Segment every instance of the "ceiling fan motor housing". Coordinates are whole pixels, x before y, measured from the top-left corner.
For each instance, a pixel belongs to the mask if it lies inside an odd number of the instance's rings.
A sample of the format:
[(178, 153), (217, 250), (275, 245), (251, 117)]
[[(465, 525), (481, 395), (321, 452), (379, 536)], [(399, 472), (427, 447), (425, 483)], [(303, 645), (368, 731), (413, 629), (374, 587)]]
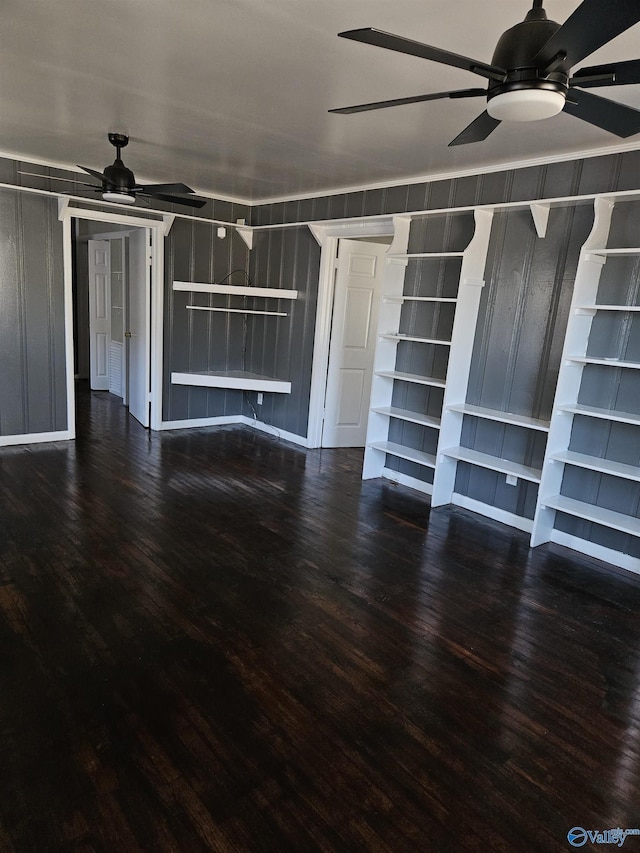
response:
[(537, 68), (534, 61), (536, 54), (561, 26), (557, 22), (548, 20), (543, 8), (532, 8), (524, 20), (503, 33), (497, 44), (491, 64), (508, 70), (506, 79), (490, 85), (487, 93), (488, 113), (498, 120), (528, 121), (550, 117), (557, 114), (563, 109), (568, 89), (568, 70), (563, 64), (562, 57), (559, 57), (552, 70)]

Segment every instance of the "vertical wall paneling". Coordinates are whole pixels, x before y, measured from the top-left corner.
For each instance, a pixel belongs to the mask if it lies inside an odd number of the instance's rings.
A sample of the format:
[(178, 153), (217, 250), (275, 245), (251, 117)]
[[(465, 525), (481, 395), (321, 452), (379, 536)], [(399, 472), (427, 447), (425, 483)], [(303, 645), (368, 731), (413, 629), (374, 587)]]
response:
[(33, 195), (27, 197), (9, 189), (0, 192), (1, 281), (0, 286), (0, 437), (44, 435), (67, 431), (65, 324), (64, 286), (62, 271), (62, 225), (58, 220), (55, 200)]

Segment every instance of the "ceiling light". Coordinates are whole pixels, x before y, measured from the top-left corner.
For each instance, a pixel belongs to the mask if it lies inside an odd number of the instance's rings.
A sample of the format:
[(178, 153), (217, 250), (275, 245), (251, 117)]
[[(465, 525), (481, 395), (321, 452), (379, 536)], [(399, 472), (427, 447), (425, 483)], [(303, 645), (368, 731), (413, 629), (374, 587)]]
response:
[(545, 89), (518, 89), (494, 95), (488, 102), (487, 109), (490, 116), (498, 120), (511, 121), (533, 121), (552, 117), (561, 112), (565, 104), (565, 95), (561, 92)]
[(134, 196), (124, 192), (106, 191), (102, 193), (102, 198), (106, 201), (124, 204), (131, 204), (135, 203), (135, 198)]

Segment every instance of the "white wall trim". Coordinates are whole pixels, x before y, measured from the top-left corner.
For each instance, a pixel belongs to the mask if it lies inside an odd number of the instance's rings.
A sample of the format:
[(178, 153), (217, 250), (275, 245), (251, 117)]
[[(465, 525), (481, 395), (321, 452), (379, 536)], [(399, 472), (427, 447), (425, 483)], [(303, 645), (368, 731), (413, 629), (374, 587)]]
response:
[(413, 489), (420, 492), (428, 495), (432, 495), (432, 484), (418, 479), (405, 474), (385, 467), (382, 470), (382, 478)]
[(231, 415), (229, 416), (217, 416), (201, 418), (175, 420), (173, 421), (161, 421), (157, 429), (161, 431), (168, 430), (178, 430), (192, 428), (213, 427), (232, 424), (241, 424), (243, 415)]
[(78, 218), (102, 222), (122, 224), (150, 229), (152, 234), (151, 292), (150, 347), (151, 354), (150, 375), (151, 401), (150, 426), (153, 431), (159, 429), (162, 422), (163, 332), (164, 294), (164, 234), (165, 222), (161, 219), (151, 219), (129, 216), (123, 213), (88, 210), (71, 206), (62, 202), (59, 206), (59, 217), (63, 226), (63, 257), (65, 308), (65, 342), (67, 373), (67, 399), (68, 427), (71, 439), (75, 437), (75, 410), (73, 316), (72, 281), (73, 250), (71, 235), (71, 218)]
[(287, 431), (244, 415), (231, 415), (192, 419), (186, 419), (171, 421), (162, 421), (159, 430), (176, 430), (193, 428), (214, 427), (228, 425), (239, 425), (251, 427), (268, 434), (275, 438), (281, 439), (308, 448), (307, 438)]
[(531, 533), (533, 521), (493, 506), (478, 501), (458, 493), (453, 493), (452, 498), (452, 504), (476, 513), (507, 525), (521, 530), (527, 533)]
[[(452, 179), (474, 175), (487, 174), (575, 160), (587, 159), (632, 151), (640, 149), (638, 142), (631, 141), (604, 146), (602, 148), (553, 154), (542, 157), (496, 163), (472, 168), (428, 173), (415, 176), (394, 178), (386, 181), (368, 183), (339, 188), (328, 188), (321, 190), (255, 199), (196, 189), (196, 194), (203, 197), (251, 207), (320, 197), (344, 195), (349, 193)], [(78, 175), (78, 168), (75, 164), (57, 162), (43, 158), (37, 159), (14, 152), (0, 152), (1, 158), (68, 171)], [(144, 179), (143, 175), (138, 180), (142, 183), (155, 183), (154, 179)]]
[(582, 558), (586, 555), (634, 573), (640, 575), (640, 560), (622, 552), (616, 551), (556, 529), (552, 531), (550, 541), (576, 551)]
[(284, 440), (304, 447), (309, 448), (308, 438), (283, 430), (275, 426), (259, 421), (247, 416), (241, 415), (239, 422), (243, 424), (266, 433), (275, 438)]
[(0, 447), (49, 442), (66, 441), (76, 438), (73, 430), (62, 430), (49, 432), (11, 435), (6, 435), (0, 436)]
[(394, 234), (394, 216), (389, 215), (379, 218), (373, 224), (366, 218), (337, 221), (329, 225), (322, 226), (318, 225), (313, 232), (321, 247), (318, 295), (312, 364), (311, 385), (307, 435), (308, 447), (312, 448), (321, 446), (325, 401), (335, 282), (336, 264), (339, 246), (339, 238), (389, 236)]

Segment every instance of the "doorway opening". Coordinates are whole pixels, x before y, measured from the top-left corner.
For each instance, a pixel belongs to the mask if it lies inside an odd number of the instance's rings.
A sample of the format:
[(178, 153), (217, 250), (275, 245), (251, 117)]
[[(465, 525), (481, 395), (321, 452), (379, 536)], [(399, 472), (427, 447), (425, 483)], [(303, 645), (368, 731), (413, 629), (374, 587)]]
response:
[(101, 223), (74, 217), (73, 225), (74, 378), (87, 380), (90, 390), (108, 392), (119, 398), (133, 416), (145, 427), (150, 427), (150, 285), (151, 281), (149, 229), (109, 223)]
[(361, 447), (365, 446), (374, 361), (379, 307), (382, 296), (384, 273), (384, 259), (392, 237), (339, 239), (335, 277), (321, 447)]

